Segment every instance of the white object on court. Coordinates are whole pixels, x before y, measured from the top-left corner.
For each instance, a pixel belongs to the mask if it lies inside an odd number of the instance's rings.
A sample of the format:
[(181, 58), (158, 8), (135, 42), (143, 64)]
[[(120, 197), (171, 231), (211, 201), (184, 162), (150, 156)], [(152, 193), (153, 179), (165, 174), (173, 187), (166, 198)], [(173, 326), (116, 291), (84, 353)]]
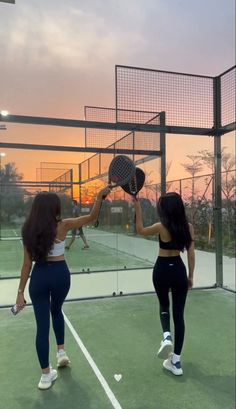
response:
[(114, 379), (118, 382), (122, 379), (122, 375), (120, 374), (114, 374)]

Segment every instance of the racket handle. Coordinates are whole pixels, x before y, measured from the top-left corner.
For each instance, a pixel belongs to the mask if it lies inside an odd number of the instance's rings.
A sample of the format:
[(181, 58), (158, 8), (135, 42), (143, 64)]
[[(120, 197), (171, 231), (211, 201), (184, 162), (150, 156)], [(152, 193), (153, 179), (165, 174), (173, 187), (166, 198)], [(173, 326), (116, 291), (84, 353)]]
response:
[[(102, 204), (102, 202), (101, 202), (99, 211), (97, 219), (94, 224), (94, 226), (96, 229), (99, 225), (99, 216)], [(106, 198), (107, 194), (106, 194), (102, 196), (102, 200), (104, 200)], [(110, 185), (109, 186), (111, 189)]]
[[(94, 224), (94, 226), (96, 229), (99, 225), (99, 215), (101, 210), (102, 204), (102, 202), (101, 202), (98, 214), (97, 219)], [(102, 198), (103, 201), (106, 197), (106, 195), (103, 195)]]

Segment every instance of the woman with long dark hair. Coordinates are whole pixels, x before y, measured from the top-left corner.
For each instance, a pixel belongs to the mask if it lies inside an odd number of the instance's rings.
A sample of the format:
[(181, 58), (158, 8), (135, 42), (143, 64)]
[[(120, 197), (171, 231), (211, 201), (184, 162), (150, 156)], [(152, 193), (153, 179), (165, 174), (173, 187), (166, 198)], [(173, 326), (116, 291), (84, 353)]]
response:
[[(147, 227), (143, 227), (141, 208), (139, 201), (134, 201), (136, 213), (136, 230), (138, 234), (146, 236), (151, 235), (159, 235), (159, 253), (153, 271), (153, 284), (159, 301), (160, 309), (160, 319), (163, 332), (163, 339), (157, 356), (165, 359), (163, 363), (164, 368), (170, 371), (175, 375), (183, 375), (180, 359), (184, 340), (185, 327), (184, 318), (184, 311), (188, 288), (192, 288), (193, 284), (193, 275), (195, 263), (194, 240), (194, 230), (192, 225), (188, 223), (183, 202), (179, 194), (174, 193), (168, 193), (160, 197), (157, 208), (160, 219), (160, 222)], [(174, 349), (170, 330), (169, 293), (170, 289), (172, 294), (172, 307), (174, 326)], [(179, 254), (187, 249), (188, 269), (188, 276), (185, 265)]]
[[(24, 257), (16, 302), (17, 311), (20, 311), (24, 306), (24, 291), (30, 272), (31, 276), (29, 286), (29, 292), (33, 305), (37, 328), (36, 339), (36, 348), (39, 361), (42, 371), (41, 379), (38, 385), (39, 389), (46, 389), (50, 388), (57, 377), (57, 371), (49, 366), (49, 342), (50, 314), (51, 312), (52, 322), (57, 344), (57, 366), (59, 367), (68, 365), (70, 361), (64, 349), (64, 319), (62, 311), (62, 306), (70, 287), (70, 273), (64, 258), (65, 242), (67, 232), (72, 229), (78, 229), (85, 224), (97, 219), (101, 203), (104, 197), (111, 191), (109, 187), (103, 189), (98, 193), (97, 198), (89, 215), (73, 218), (61, 219), (61, 206), (59, 197), (55, 193), (49, 192), (43, 192), (36, 195), (29, 214), (22, 228), (22, 235), (24, 250)], [(33, 261), (34, 266), (31, 273)]]

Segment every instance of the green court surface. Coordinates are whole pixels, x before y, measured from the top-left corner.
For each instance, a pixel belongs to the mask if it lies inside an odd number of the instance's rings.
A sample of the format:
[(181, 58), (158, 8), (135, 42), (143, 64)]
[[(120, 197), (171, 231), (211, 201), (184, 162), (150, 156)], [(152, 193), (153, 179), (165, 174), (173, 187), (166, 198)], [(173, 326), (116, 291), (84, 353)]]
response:
[[(87, 250), (82, 250), (83, 244), (81, 239), (77, 238), (70, 250), (65, 252), (65, 257), (71, 272), (78, 272), (90, 270), (90, 271), (109, 270), (128, 268), (143, 268), (152, 266), (152, 262), (140, 258), (128, 253), (128, 252), (118, 250), (114, 247), (109, 247), (103, 243), (102, 239), (96, 241), (90, 238), (89, 243), (90, 248)], [(23, 259), (22, 242), (18, 237), (11, 240), (0, 240), (0, 251), (1, 255), (0, 262), (0, 277), (8, 277), (19, 276)], [(69, 237), (66, 242), (69, 242)]]
[[(162, 368), (162, 361), (156, 357), (161, 335), (158, 313), (158, 303), (154, 294), (64, 303), (64, 313), (78, 335), (72, 335), (70, 329), (66, 326), (66, 349), (71, 361), (71, 366), (60, 370), (58, 379), (50, 390), (40, 392), (37, 388), (40, 372), (34, 346), (35, 326), (32, 307), (28, 307), (17, 316), (13, 317), (8, 309), (0, 309), (0, 339), (1, 361), (0, 369), (1, 389), (0, 407), (5, 409), (42, 409), (46, 407), (53, 409), (111, 409), (115, 408), (130, 409), (235, 409), (235, 294), (221, 290), (194, 290), (189, 293), (186, 309), (186, 336), (182, 359), (184, 373), (183, 377), (176, 377)], [(78, 343), (78, 339), (84, 346), (105, 379), (112, 394), (113, 399), (109, 399)], [(51, 331), (51, 362), (55, 365), (55, 345), (53, 333)], [(121, 374), (122, 378), (118, 383), (114, 378), (114, 374)]]

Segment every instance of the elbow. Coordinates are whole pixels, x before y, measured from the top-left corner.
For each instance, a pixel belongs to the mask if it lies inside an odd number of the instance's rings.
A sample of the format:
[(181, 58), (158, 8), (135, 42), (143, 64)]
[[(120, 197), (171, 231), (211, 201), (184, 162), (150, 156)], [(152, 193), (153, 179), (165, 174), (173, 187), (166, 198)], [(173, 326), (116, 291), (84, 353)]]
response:
[(143, 228), (141, 227), (136, 227), (136, 233), (140, 235), (144, 234), (143, 233)]
[(95, 220), (96, 220), (96, 215), (90, 214), (87, 216), (87, 219), (86, 224), (91, 222)]
[(91, 214), (89, 214), (88, 217), (87, 222), (88, 220), (88, 223), (95, 220), (96, 219), (95, 215)]

